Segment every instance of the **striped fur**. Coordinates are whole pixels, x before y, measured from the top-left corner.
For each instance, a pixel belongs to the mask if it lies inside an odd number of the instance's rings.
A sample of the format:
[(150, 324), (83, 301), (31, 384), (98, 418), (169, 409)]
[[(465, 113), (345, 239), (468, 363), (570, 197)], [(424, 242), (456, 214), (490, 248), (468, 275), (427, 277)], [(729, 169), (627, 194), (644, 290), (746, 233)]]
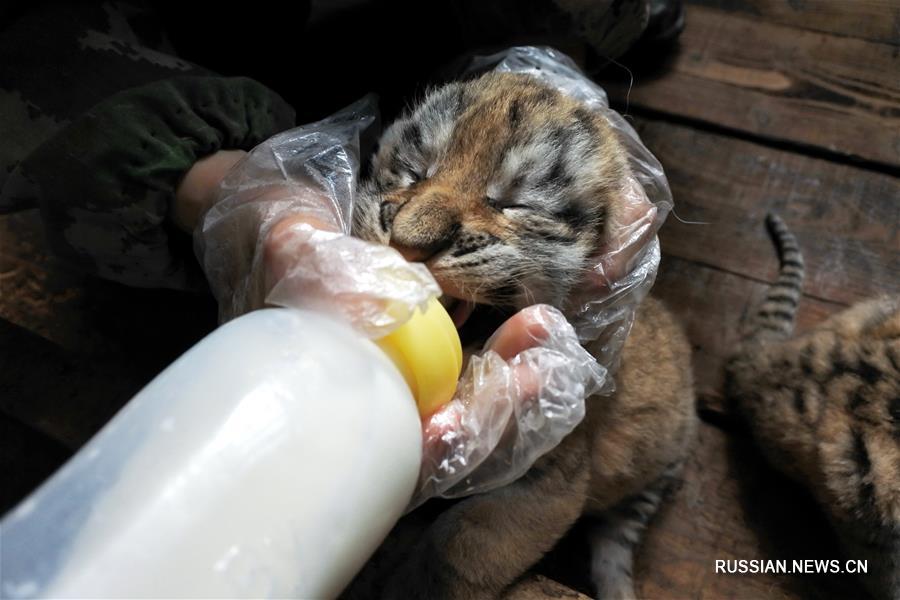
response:
[(803, 279), (803, 261), (796, 240), (778, 216), (770, 215), (767, 219), (781, 257), (781, 273), (759, 310), (749, 322), (741, 347), (727, 365), (727, 392), (737, 411), (747, 423), (760, 449), (773, 465), (810, 488), (836, 528), (848, 558), (869, 560), (869, 571), (863, 581), (878, 598), (900, 599), (900, 298), (879, 298), (858, 304), (834, 316), (809, 332), (791, 338)]
[(368, 177), (362, 182), (354, 214), (354, 236), (398, 247), (407, 257), (426, 263), (447, 295), (474, 302), (519, 309), (539, 302), (561, 307), (570, 290), (582, 277), (592, 255), (606, 239), (607, 223), (616, 216), (617, 198), (626, 184), (629, 168), (618, 137), (603, 117), (528, 75), (491, 72), (470, 82), (452, 84), (430, 91), (420, 103), (385, 130)]
[(770, 213), (765, 220), (777, 248), (780, 260), (780, 272), (777, 280), (770, 288), (765, 300), (756, 313), (747, 336), (749, 340), (758, 341), (786, 339), (793, 333), (794, 323), (796, 312), (802, 292), (802, 286), (805, 274), (805, 264), (796, 239), (778, 215)]
[[(363, 184), (354, 224), (355, 235), (397, 247), (409, 258), (425, 261), (447, 295), (513, 309), (541, 301), (560, 307), (591, 256), (606, 239), (607, 225), (620, 211), (619, 194), (628, 171), (623, 149), (605, 121), (573, 100), (527, 76), (494, 73), (466, 83), (456, 83), (431, 91), (424, 100), (385, 131), (369, 177)], [(647, 297), (637, 314), (616, 375), (617, 391), (612, 397), (588, 399), (586, 419), (556, 448), (539, 459), (525, 476), (505, 487), (461, 500), (431, 519), (429, 503), (403, 520), (345, 594), (345, 598), (495, 598), (535, 564), (584, 512), (607, 524), (608, 538), (594, 531), (594, 564), (614, 567), (594, 569), (600, 597), (623, 598), (631, 594), (631, 558), (641, 533), (661, 501), (671, 464), (685, 457), (696, 427), (689, 344), (676, 321), (658, 301)], [(587, 349), (599, 356), (603, 341)]]
[(591, 576), (598, 598), (614, 599), (636, 598), (633, 582), (633, 567), (634, 555), (646, 528), (670, 490), (677, 486), (680, 480), (683, 463), (679, 461), (669, 466), (655, 482), (639, 493), (625, 499), (615, 506), (603, 512), (590, 523), (589, 539), (592, 549)]

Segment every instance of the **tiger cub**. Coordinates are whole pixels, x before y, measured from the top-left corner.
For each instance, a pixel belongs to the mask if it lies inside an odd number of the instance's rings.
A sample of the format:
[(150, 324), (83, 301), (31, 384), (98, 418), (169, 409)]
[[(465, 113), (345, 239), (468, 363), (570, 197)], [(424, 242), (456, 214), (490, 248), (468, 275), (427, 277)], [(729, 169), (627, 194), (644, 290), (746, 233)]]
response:
[(877, 298), (856, 305), (832, 317), (808, 333), (791, 338), (804, 275), (804, 264), (796, 239), (778, 216), (770, 214), (766, 219), (780, 255), (780, 275), (748, 326), (742, 345), (727, 365), (727, 392), (738, 414), (745, 420), (762, 452), (773, 465), (810, 488), (836, 529), (848, 558), (869, 560), (864, 582), (878, 598), (900, 599), (900, 298)]
[[(607, 121), (576, 101), (526, 75), (490, 73), (473, 80), (439, 87), (385, 131), (355, 209), (354, 235), (397, 247), (408, 259), (424, 261), (455, 305), (452, 310), (458, 327), (466, 321), (474, 304), (517, 310), (537, 302), (561, 308), (608, 237), (610, 222), (618, 217), (629, 170), (624, 149)], [(587, 399), (587, 417), (558, 447), (537, 461), (525, 476), (501, 489), (459, 500), (404, 538), (405, 528), (434, 507), (427, 504), (401, 523), (346, 593), (345, 597), (432, 598), (495, 598), (548, 552), (584, 512), (596, 515), (593, 531), (593, 579), (602, 598), (634, 597), (631, 573), (633, 552), (642, 531), (677, 474), (696, 428), (689, 345), (677, 322), (659, 302), (648, 297), (639, 310), (622, 354), (614, 396)]]

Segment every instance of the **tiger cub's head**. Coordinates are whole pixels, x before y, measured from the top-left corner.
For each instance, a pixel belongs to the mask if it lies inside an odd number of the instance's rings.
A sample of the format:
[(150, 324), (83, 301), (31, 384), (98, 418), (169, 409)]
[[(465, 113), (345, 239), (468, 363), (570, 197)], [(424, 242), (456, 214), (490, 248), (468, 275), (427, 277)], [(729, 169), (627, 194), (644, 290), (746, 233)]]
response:
[(560, 307), (604, 238), (628, 169), (623, 148), (605, 120), (576, 101), (524, 74), (489, 73), (469, 82), (449, 84), (430, 92), (419, 104), (392, 124), (383, 134), (368, 178), (363, 183), (354, 216), (354, 234), (364, 239), (392, 245), (409, 260), (425, 262), (448, 298), (515, 309), (539, 302)]

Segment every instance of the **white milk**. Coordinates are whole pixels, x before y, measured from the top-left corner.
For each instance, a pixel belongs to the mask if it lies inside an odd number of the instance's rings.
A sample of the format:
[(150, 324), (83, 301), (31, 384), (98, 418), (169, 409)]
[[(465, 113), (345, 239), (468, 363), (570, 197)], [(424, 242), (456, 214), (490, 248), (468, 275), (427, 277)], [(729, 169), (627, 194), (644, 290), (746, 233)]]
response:
[(89, 444), (0, 524), (2, 596), (68, 598), (333, 597), (342, 590), (401, 515), (414, 489), (420, 462), (420, 423), (414, 400), (396, 368), (374, 344), (357, 336), (351, 329), (312, 312), (268, 308), (242, 316), (211, 333), (144, 388)]

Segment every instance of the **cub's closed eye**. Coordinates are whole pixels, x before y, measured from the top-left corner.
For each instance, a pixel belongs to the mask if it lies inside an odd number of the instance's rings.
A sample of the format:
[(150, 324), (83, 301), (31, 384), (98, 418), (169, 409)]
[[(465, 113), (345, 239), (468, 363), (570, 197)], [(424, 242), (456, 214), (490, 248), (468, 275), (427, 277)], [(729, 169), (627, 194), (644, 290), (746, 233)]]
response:
[(495, 210), (502, 212), (502, 211), (511, 209), (524, 210), (533, 210), (529, 205), (511, 203), (501, 200), (489, 197), (485, 197), (484, 201), (489, 206)]

